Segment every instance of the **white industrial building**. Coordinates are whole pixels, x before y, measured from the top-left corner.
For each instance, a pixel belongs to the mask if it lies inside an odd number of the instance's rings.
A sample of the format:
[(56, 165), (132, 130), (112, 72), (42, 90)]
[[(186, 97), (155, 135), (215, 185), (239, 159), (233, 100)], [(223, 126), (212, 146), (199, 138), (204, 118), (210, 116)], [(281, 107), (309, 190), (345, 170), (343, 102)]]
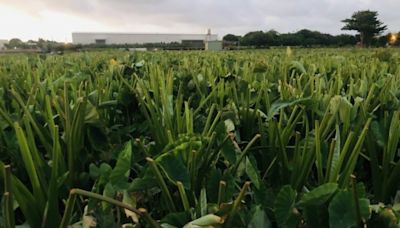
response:
[(95, 32), (91, 33), (87, 32), (76, 32), (72, 33), (72, 40), (74, 44), (84, 44), (82, 45), (91, 44), (134, 44), (157, 43), (171, 43), (175, 42), (180, 43), (185, 42), (214, 41), (218, 38), (216, 34), (212, 34), (211, 34), (210, 30), (207, 34), (169, 34), (147, 33), (99, 33)]
[(8, 40), (4, 40), (0, 39), (0, 50), (1, 50), (5, 49), (5, 45), (8, 44)]

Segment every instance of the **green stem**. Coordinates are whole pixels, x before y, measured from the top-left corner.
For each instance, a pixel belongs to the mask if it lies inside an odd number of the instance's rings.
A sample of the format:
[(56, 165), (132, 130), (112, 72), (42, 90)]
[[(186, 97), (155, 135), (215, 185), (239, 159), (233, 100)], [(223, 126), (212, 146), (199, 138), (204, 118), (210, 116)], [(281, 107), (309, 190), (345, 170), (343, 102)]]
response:
[(257, 135), (253, 137), (253, 138), (247, 145), (241, 154), (241, 155), (237, 161), (232, 171), (234, 171), (231, 173), (235, 174), (237, 172), (237, 168), (238, 169), (241, 162), (245, 157), (248, 153), (251, 146), (255, 143), (257, 139), (261, 137), (260, 133), (259, 135), (258, 133)]
[(159, 228), (161, 227), (160, 224), (151, 217), (146, 209), (142, 208), (140, 208), (138, 209), (141, 215), (144, 219), (150, 226), (151, 227), (155, 228)]
[(176, 182), (179, 192), (182, 202), (183, 206), (185, 211), (188, 211), (190, 208), (189, 202), (183, 185), (182, 182), (178, 181)]
[(232, 227), (231, 224), (236, 213), (243, 198), (249, 187), (251, 183), (252, 182), (247, 181), (243, 186), (238, 196), (235, 200), (233, 204), (232, 208), (228, 216), (228, 220), (226, 224), (226, 227)]
[(222, 205), (220, 204), (224, 202), (226, 187), (226, 182), (224, 181), (220, 181), (219, 184), (218, 198), (217, 205), (219, 206)]
[(166, 197), (168, 202), (167, 205), (170, 212), (175, 212), (176, 210), (173, 199), (163, 178), (160, 171), (157, 166), (155, 161), (151, 158), (147, 157), (146, 159), (148, 162), (150, 166), (150, 167), (154, 173), (163, 193), (164, 193)]
[(73, 190), (71, 190), (68, 198), (66, 206), (62, 220), (60, 224), (59, 228), (67, 228), (71, 217), (73, 212), (73, 208), (76, 200), (76, 196), (77, 195), (73, 194)]
[(87, 191), (80, 189), (73, 189), (70, 191), (70, 195), (68, 199), (66, 209), (61, 223), (60, 228), (66, 228), (70, 219), (71, 215), (72, 215), (73, 207), (77, 195), (80, 195), (91, 198), (106, 202), (133, 212), (143, 217), (151, 226), (151, 227), (158, 228), (160, 227), (154, 219), (152, 219), (145, 209), (141, 208), (137, 209), (120, 201), (107, 197), (103, 196), (99, 194)]
[(355, 203), (355, 207), (356, 211), (357, 221), (358, 227), (363, 228), (361, 227), (365, 227), (364, 226), (361, 215), (359, 201), (358, 194), (356, 186), (356, 177), (353, 175), (351, 175), (352, 181), (352, 187), (353, 195)]

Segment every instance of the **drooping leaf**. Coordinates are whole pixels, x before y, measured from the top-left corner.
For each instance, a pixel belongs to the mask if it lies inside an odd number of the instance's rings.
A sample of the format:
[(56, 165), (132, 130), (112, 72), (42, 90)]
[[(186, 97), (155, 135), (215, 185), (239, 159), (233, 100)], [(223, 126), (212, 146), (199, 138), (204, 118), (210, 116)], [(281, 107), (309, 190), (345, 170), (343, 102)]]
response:
[(223, 218), (213, 214), (209, 214), (204, 216), (190, 222), (183, 227), (186, 228), (210, 228), (215, 227), (219, 225), (224, 223), (224, 219)]

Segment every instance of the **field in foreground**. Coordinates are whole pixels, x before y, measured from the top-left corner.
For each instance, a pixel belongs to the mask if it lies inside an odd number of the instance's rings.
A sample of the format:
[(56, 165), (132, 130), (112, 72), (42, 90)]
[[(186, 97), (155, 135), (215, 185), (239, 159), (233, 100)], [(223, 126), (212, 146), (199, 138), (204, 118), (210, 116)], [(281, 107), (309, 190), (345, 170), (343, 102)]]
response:
[(35, 227), (119, 227), (123, 224), (127, 227), (232, 227), (356, 227), (364, 223), (371, 227), (399, 227), (400, 209), (400, 159), (399, 155), (400, 119), (400, 50), (283, 49), (282, 50), (226, 52), (147, 52), (134, 54), (126, 52), (105, 52), (70, 54), (62, 56), (18, 55), (0, 57), (0, 115), (1, 221), (7, 228), (22, 223)]

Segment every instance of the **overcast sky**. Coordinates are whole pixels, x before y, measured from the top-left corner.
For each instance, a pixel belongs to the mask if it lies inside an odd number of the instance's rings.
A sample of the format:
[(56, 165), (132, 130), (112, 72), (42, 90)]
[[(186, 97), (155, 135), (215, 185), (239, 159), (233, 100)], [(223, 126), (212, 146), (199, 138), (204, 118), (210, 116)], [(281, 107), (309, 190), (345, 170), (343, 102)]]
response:
[(242, 35), (249, 31), (274, 29), (280, 32), (294, 32), (303, 28), (334, 34), (347, 32), (339, 30), (343, 25), (340, 21), (351, 16), (354, 11), (370, 9), (379, 12), (379, 17), (388, 27), (389, 31), (400, 31), (400, 0), (112, 0), (0, 0), (0, 39), (7, 39), (18, 37), (24, 40), (43, 38), (66, 42), (71, 41), (71, 33), (75, 31), (106, 32), (137, 32), (160, 33), (206, 33), (208, 27), (221, 38), (228, 33)]

